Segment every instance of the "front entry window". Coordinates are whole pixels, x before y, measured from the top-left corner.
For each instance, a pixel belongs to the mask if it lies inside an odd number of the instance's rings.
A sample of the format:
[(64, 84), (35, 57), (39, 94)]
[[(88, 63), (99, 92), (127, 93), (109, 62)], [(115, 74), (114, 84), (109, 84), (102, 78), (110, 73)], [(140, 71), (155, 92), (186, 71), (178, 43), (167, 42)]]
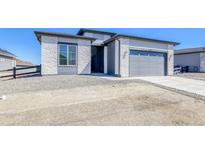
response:
[(59, 65), (67, 65), (68, 62), (67, 61), (68, 57), (67, 46), (65, 45), (60, 45), (59, 52)]
[(58, 60), (58, 64), (61, 66), (76, 65), (77, 53), (77, 47), (76, 45), (64, 44), (59, 44), (59, 49)]
[(76, 47), (77, 49), (76, 45), (69, 45), (69, 57), (68, 55), (69, 61), (68, 60), (69, 64), (70, 65), (76, 65)]

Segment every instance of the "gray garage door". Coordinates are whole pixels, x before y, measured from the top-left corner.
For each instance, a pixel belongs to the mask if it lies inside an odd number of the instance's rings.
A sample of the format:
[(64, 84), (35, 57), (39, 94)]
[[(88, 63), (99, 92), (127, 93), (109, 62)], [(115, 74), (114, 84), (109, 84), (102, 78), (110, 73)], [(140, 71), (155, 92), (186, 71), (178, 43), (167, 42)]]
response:
[(131, 50), (130, 53), (130, 76), (161, 76), (166, 75), (166, 53), (153, 52), (139, 51), (135, 50)]

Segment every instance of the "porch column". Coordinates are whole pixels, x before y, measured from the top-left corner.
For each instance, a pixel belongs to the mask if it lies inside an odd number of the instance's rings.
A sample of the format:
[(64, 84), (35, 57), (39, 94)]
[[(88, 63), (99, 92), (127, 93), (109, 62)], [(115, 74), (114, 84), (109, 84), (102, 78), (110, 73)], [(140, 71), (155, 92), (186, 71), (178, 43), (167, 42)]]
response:
[(174, 54), (173, 45), (168, 45), (168, 49), (167, 60), (167, 75), (173, 75), (174, 71), (173, 68), (174, 70)]
[(107, 74), (107, 46), (104, 46), (104, 74)]
[(116, 76), (120, 75), (119, 72), (120, 74), (119, 69), (119, 55), (120, 57), (119, 52), (119, 41), (117, 40), (115, 40), (115, 51), (114, 49), (115, 55), (115, 75), (118, 75)]

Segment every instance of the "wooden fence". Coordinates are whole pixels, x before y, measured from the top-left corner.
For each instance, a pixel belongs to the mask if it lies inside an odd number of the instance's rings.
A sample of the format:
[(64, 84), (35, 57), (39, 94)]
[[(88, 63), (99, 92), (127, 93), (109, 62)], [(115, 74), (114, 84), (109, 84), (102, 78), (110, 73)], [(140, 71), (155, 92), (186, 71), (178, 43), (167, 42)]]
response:
[(0, 70), (0, 74), (1, 74), (1, 72), (7, 73), (12, 72), (8, 75), (4, 75), (2, 76), (0, 75), (0, 78), (14, 77), (12, 78), (17, 79), (15, 78), (20, 77), (28, 75), (41, 75), (41, 65), (37, 65), (35, 66), (24, 67), (18, 68), (14, 67), (13, 69), (4, 70)]

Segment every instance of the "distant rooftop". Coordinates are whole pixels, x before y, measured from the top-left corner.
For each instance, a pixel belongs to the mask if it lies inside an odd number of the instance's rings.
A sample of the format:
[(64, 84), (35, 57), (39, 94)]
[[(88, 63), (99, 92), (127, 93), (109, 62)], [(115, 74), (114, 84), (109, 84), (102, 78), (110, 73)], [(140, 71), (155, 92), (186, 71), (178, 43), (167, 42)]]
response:
[(201, 52), (205, 52), (205, 46), (201, 47), (191, 48), (189, 48), (177, 50), (175, 50), (175, 54), (180, 54), (193, 53)]
[(16, 59), (16, 65), (19, 66), (33, 66), (33, 64), (31, 62), (18, 59)]
[(4, 50), (0, 48), (0, 55), (7, 56), (7, 57), (16, 58), (17, 56), (6, 50)]

